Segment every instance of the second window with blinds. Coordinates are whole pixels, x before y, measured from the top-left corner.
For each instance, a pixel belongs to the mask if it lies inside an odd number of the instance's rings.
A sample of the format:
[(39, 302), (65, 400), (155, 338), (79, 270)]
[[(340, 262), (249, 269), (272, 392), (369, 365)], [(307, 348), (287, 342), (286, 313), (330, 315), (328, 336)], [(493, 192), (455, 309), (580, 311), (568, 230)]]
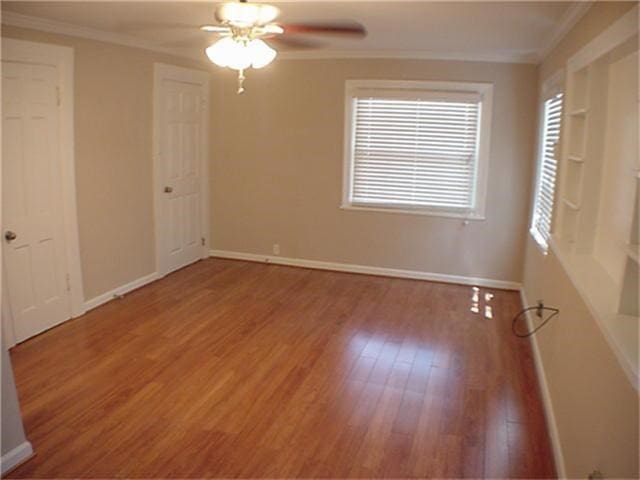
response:
[(565, 81), (561, 71), (545, 81), (542, 87), (542, 101), (540, 134), (536, 172), (535, 189), (530, 232), (536, 242), (543, 252), (547, 252), (551, 232), (555, 200), (556, 180), (558, 172), (559, 142), (563, 108), (563, 99), (562, 86)]
[(483, 219), (485, 215), (485, 200), (487, 187), (493, 86), (485, 83), (413, 81), (353, 81), (346, 82), (345, 148), (343, 208), (425, 214), (472, 219)]
[(551, 231), (554, 203), (556, 179), (558, 167), (558, 144), (560, 133), (563, 93), (557, 93), (544, 100), (542, 135), (540, 148), (531, 226), (531, 233), (540, 247), (546, 252)]

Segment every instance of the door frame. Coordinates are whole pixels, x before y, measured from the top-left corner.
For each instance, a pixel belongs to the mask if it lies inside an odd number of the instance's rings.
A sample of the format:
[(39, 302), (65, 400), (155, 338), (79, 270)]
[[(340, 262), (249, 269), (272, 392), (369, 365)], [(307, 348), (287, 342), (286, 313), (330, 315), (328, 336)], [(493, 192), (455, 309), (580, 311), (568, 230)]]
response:
[(205, 258), (209, 256), (209, 164), (209, 128), (210, 106), (209, 73), (204, 71), (160, 63), (154, 63), (153, 108), (153, 174), (155, 241), (156, 257), (156, 271), (159, 277), (166, 276), (168, 268), (162, 256), (162, 246), (164, 242), (161, 225), (163, 221), (161, 203), (164, 182), (160, 174), (162, 167), (160, 156), (161, 152), (160, 144), (161, 112), (161, 85), (163, 80), (168, 79), (202, 85), (204, 90), (202, 117), (203, 132), (200, 149), (201, 155), (200, 163), (201, 169), (201, 198), (200, 210), (201, 214), (201, 234), (204, 239), (204, 245), (202, 245), (200, 258)]
[[(2, 38), (2, 60), (24, 63), (35, 63), (51, 65), (57, 67), (59, 84), (59, 124), (61, 185), (63, 206), (62, 219), (64, 226), (64, 240), (69, 292), (69, 308), (70, 318), (75, 318), (85, 313), (83, 285), (81, 264), (77, 206), (75, 167), (74, 110), (74, 50), (70, 47), (6, 38)], [(12, 318), (6, 318), (5, 325), (10, 346), (16, 344)], [(10, 310), (8, 305), (2, 307), (3, 316), (10, 316)]]

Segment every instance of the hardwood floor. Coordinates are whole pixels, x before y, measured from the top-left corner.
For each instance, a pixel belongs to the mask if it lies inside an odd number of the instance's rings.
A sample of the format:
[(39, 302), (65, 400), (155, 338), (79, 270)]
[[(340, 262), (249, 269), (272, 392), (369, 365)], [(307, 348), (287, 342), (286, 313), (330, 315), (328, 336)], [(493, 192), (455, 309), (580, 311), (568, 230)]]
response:
[(521, 308), (518, 293), (494, 290), (492, 320), (471, 312), (471, 287), (214, 259), (200, 262), (15, 347), (11, 352), (27, 433), (38, 455), (9, 475), (14, 478), (215, 477), (554, 477), (555, 471), (529, 343), (510, 334), (510, 319)]

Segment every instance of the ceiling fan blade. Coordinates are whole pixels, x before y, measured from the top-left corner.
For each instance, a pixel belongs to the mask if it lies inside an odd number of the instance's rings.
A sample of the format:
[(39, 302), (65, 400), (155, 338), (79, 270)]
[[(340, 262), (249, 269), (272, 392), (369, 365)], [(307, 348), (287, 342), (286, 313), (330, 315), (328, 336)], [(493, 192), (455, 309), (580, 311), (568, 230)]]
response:
[(266, 39), (267, 43), (272, 44), (277, 47), (283, 47), (287, 50), (304, 50), (309, 49), (318, 48), (322, 46), (321, 42), (304, 39), (281, 36), (274, 36)]
[(356, 37), (362, 37), (366, 36), (367, 32), (364, 26), (356, 22), (339, 22), (332, 24), (280, 24), (284, 29), (285, 34), (316, 34), (339, 35), (344, 35)]
[(201, 27), (200, 25), (200, 30), (205, 32), (212, 33), (226, 33), (230, 32), (230, 28), (222, 25), (202, 25)]

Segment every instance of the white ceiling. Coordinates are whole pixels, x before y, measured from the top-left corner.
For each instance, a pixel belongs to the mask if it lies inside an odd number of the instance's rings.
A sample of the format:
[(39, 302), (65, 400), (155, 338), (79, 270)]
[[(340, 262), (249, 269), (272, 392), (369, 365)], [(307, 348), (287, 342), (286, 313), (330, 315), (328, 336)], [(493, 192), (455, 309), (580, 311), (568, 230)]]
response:
[[(544, 2), (494, 2), (472, 1), (467, 2), (395, 1), (299, 1), (295, 2), (269, 2), (280, 7), (282, 14), (278, 20), (285, 23), (354, 20), (364, 25), (369, 33), (365, 39), (324, 38), (320, 49), (290, 53), (289, 57), (380, 57), (387, 56), (536, 62), (577, 19), (585, 9), (585, 3), (556, 1)], [(97, 38), (129, 40), (130, 43), (173, 50), (183, 55), (199, 57), (204, 47), (212, 41), (212, 36), (198, 31), (198, 25), (213, 22), (214, 2), (3, 2), (3, 23), (40, 28), (52, 31), (62, 31), (66, 28), (68, 33)], [(36, 17), (47, 21), (36, 21), (29, 17)]]

